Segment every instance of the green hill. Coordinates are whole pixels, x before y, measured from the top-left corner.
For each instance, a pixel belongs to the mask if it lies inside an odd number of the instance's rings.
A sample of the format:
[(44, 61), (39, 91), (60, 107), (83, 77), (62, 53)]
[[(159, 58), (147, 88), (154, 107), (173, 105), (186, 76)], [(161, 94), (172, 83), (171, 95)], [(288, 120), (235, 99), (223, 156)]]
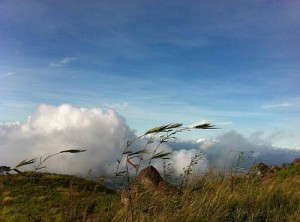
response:
[(26, 176), (18, 174), (0, 176), (0, 221), (57, 221), (86, 221), (90, 220), (99, 221), (109, 221), (109, 213), (110, 203), (113, 203), (112, 210), (116, 207), (114, 204), (118, 203), (119, 195), (111, 190), (104, 187), (99, 183), (94, 181), (74, 176), (45, 173), (41, 173), (25, 172)]
[(300, 221), (300, 163), (290, 163), (275, 173), (270, 174), (261, 179), (255, 176), (233, 174), (225, 177), (220, 176), (220, 172), (216, 173), (211, 171), (201, 177), (193, 179), (192, 183), (176, 192), (147, 191), (136, 194), (131, 194), (131, 205), (128, 209), (120, 203), (120, 193), (106, 188), (98, 182), (74, 176), (45, 173), (37, 173), (27, 172), (26, 176), (17, 174), (0, 176), (0, 221), (81, 221), (182, 221), (279, 221)]

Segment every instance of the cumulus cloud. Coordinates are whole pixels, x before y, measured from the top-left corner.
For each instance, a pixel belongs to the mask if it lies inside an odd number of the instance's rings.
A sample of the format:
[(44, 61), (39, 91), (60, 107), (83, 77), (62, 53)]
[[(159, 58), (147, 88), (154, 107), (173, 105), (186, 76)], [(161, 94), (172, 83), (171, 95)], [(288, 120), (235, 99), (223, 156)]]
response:
[[(201, 164), (206, 163), (208, 167), (223, 169), (226, 169), (239, 166), (239, 167), (248, 168), (254, 163), (263, 162), (270, 165), (273, 164), (281, 166), (280, 165), (286, 162), (290, 162), (294, 159), (300, 156), (300, 150), (295, 149), (274, 147), (271, 140), (278, 136), (281, 132), (262, 138), (262, 132), (258, 132), (246, 137), (235, 131), (231, 131), (218, 136), (214, 139), (200, 139), (197, 141), (170, 141), (169, 146), (176, 151), (180, 152), (184, 146), (187, 151), (197, 150), (203, 153), (205, 161)], [(242, 160), (238, 157), (242, 154)]]
[(124, 119), (112, 110), (93, 109), (77, 108), (65, 104), (60, 106), (41, 105), (37, 108), (35, 113), (23, 124), (4, 124), (0, 125), (0, 143), (1, 155), (0, 159), (1, 165), (7, 165), (12, 166), (23, 159), (44, 156), (42, 157), (67, 149), (87, 149), (86, 153), (74, 154), (64, 154), (54, 157), (47, 162), (47, 170), (74, 174), (78, 173), (82, 174), (86, 173), (89, 169), (93, 169), (98, 172), (103, 171), (115, 162), (124, 147), (124, 143), (129, 139), (134, 137), (134, 133), (128, 127)]
[[(0, 165), (4, 165), (13, 166), (21, 160), (50, 155), (68, 149), (86, 149), (86, 152), (77, 154), (64, 154), (58, 155), (46, 162), (47, 171), (70, 174), (78, 174), (85, 175), (91, 168), (95, 174), (104, 173), (108, 174), (112, 173), (121, 154), (128, 140), (132, 141), (136, 136), (126, 123), (125, 119), (110, 109), (105, 110), (98, 108), (90, 109), (82, 108), (78, 108), (65, 104), (58, 106), (54, 106), (42, 104), (38, 107), (31, 117), (24, 123), (0, 123)], [(187, 167), (194, 156), (200, 153), (202, 157), (194, 167), (195, 172), (201, 172), (206, 171), (209, 167), (220, 168), (222, 169), (234, 166), (241, 151), (245, 157), (242, 164), (245, 168), (256, 162), (264, 162), (268, 164), (275, 164), (280, 165), (285, 162), (290, 162), (295, 158), (300, 156), (300, 151), (273, 147), (271, 142), (272, 136), (264, 138), (260, 132), (251, 135), (247, 138), (235, 131), (232, 131), (219, 136), (214, 139), (184, 140), (172, 140), (159, 146), (158, 151), (172, 152), (170, 159), (174, 172), (179, 175), (183, 173), (183, 169)], [(131, 149), (140, 149), (144, 147), (145, 141), (139, 139)], [(162, 169), (162, 161), (154, 161), (150, 164)], [(152, 151), (158, 144), (157, 140), (148, 148)], [(151, 156), (151, 152), (144, 158), (146, 159)], [(274, 137), (278, 137), (277, 133)]]
[[(195, 149), (191, 149), (189, 150), (185, 149), (181, 149), (177, 151), (175, 151), (173, 152), (172, 159), (173, 167), (176, 173), (179, 175), (184, 173), (184, 171), (191, 162), (192, 158), (193, 158), (197, 155), (199, 150)], [(204, 155), (197, 161), (197, 164), (193, 167), (194, 173), (198, 173), (206, 171), (208, 166), (207, 165), (207, 161)]]

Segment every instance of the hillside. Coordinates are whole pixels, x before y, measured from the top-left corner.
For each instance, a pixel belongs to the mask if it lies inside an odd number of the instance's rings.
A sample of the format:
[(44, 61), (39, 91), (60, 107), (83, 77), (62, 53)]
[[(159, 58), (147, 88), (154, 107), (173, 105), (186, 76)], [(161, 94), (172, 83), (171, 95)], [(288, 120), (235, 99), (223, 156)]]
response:
[(131, 198), (132, 205), (127, 208), (120, 203), (120, 193), (109, 190), (97, 182), (73, 176), (44, 173), (26, 173), (28, 176), (18, 175), (0, 176), (0, 190), (1, 198), (0, 221), (110, 221), (110, 215), (112, 221), (166, 221), (281, 221), (300, 221), (300, 163), (295, 162), (287, 165), (275, 173), (269, 174), (262, 179), (254, 175), (250, 176), (242, 175), (221, 177), (212, 171), (198, 178), (194, 178), (193, 182), (176, 192), (150, 190), (136, 194), (131, 193)]
[(104, 187), (99, 183), (94, 181), (74, 176), (45, 173), (41, 173), (25, 172), (26, 176), (17, 174), (0, 176), (0, 195), (1, 199), (0, 206), (0, 221), (86, 221), (90, 219), (101, 221), (108, 220), (109, 216), (108, 209), (111, 203), (117, 203), (118, 195), (114, 192)]

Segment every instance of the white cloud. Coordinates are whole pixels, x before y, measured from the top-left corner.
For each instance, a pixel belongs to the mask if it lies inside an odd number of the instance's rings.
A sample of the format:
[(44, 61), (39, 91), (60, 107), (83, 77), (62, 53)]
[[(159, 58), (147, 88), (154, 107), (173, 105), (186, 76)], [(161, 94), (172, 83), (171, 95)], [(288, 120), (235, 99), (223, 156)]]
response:
[(227, 125), (231, 125), (235, 123), (231, 121), (228, 121), (224, 122), (220, 122), (215, 124), (218, 126), (223, 125), (221, 126)]
[[(178, 155), (189, 157), (178, 162), (174, 161), (174, 168), (178, 171), (190, 160), (191, 154), (196, 150), (204, 154), (203, 162), (199, 165), (201, 165), (200, 169), (205, 169), (205, 163), (208, 167), (219, 168), (228, 168), (236, 166), (238, 157), (242, 151), (244, 158), (240, 165), (246, 168), (257, 162), (264, 162), (267, 164), (273, 164), (280, 165), (285, 162), (289, 162), (298, 157), (300, 157), (300, 150), (297, 149), (273, 147), (272, 143), (278, 135), (273, 135), (262, 137), (261, 132), (253, 134), (247, 138), (235, 131), (232, 131), (218, 136), (214, 139), (201, 139), (197, 141), (189, 141), (183, 140), (171, 141), (167, 144), (174, 150), (175, 160), (179, 160)], [(280, 133), (281, 137), (284, 134)], [(185, 152), (191, 152), (192, 152), (188, 154)]]
[(103, 104), (103, 106), (114, 110), (123, 109), (128, 107), (129, 103), (127, 102), (121, 102), (119, 103), (115, 103), (109, 104), (107, 103)]
[(78, 59), (79, 58), (73, 57), (66, 57), (60, 62), (63, 64), (67, 64), (74, 61)]
[(7, 76), (15, 75), (14, 74), (14, 72), (8, 72), (2, 75), (6, 77)]
[(49, 63), (49, 66), (52, 67), (61, 67), (63, 65), (60, 63)]
[[(171, 161), (173, 165), (173, 167), (176, 173), (179, 175), (184, 173), (184, 169), (190, 164), (193, 157), (195, 157), (195, 156), (199, 150), (195, 149), (188, 149), (190, 150), (184, 149), (180, 149), (182, 150), (174, 151), (173, 153)], [(196, 173), (202, 172), (207, 170), (207, 162), (204, 155), (203, 156), (199, 161), (198, 159), (198, 163), (193, 166), (193, 172)]]
[(13, 166), (22, 159), (26, 159), (43, 156), (43, 157), (67, 149), (87, 149), (86, 152), (78, 154), (64, 154), (54, 157), (47, 162), (47, 170), (63, 173), (67, 173), (76, 174), (76, 173), (85, 174), (89, 169), (93, 169), (98, 172), (103, 171), (110, 166), (114, 164), (121, 153), (126, 141), (134, 136), (126, 124), (125, 120), (112, 110), (104, 111), (100, 109), (94, 109), (76, 108), (65, 104), (60, 106), (40, 105), (32, 116), (24, 124), (4, 124), (0, 125), (0, 148), (1, 152), (0, 161), (1, 165), (6, 165)]
[(290, 98), (289, 100), (277, 103), (269, 104), (267, 104), (261, 107), (264, 109), (271, 109), (282, 108), (295, 107), (299, 107), (300, 105), (300, 98)]
[(288, 102), (282, 102), (284, 103), (272, 104), (262, 106), (263, 109), (267, 109), (278, 108), (283, 108), (290, 107), (292, 104)]
[(67, 57), (63, 58), (61, 61), (54, 63), (50, 63), (49, 66), (52, 67), (61, 67), (72, 62), (76, 60), (78, 60), (78, 58), (76, 57)]
[[(38, 107), (31, 117), (24, 123), (0, 123), (0, 165), (4, 165), (13, 166), (21, 160), (48, 155), (67, 149), (86, 149), (86, 152), (78, 154), (62, 154), (54, 157), (46, 162), (47, 170), (60, 173), (77, 174), (85, 175), (90, 168), (97, 174), (102, 172), (111, 173), (115, 166), (117, 160), (121, 155), (127, 141), (136, 138), (133, 131), (127, 125), (125, 119), (112, 110), (78, 108), (65, 104), (58, 106), (52, 106), (43, 104)], [(242, 165), (248, 167), (255, 162), (264, 162), (268, 164), (276, 164), (280, 165), (284, 162), (289, 162), (295, 158), (300, 156), (300, 150), (280, 149), (272, 146), (272, 140), (284, 135), (281, 131), (271, 136), (263, 137), (261, 132), (256, 133), (247, 138), (234, 131), (232, 131), (219, 136), (214, 139), (202, 139), (197, 141), (189, 140), (172, 140), (167, 143), (160, 146), (157, 152), (164, 151), (169, 152), (173, 150), (170, 161), (175, 172), (179, 174), (183, 173), (183, 168), (188, 166), (192, 158), (198, 153), (203, 153), (203, 157), (194, 168), (195, 172), (204, 171), (209, 167), (214, 167), (221, 168), (233, 166), (239, 153), (244, 152), (246, 157)], [(139, 149), (145, 145), (142, 141), (137, 141), (133, 149)], [(153, 165), (161, 168), (162, 163), (153, 161)], [(154, 143), (149, 148), (153, 150), (158, 144)], [(149, 158), (150, 154), (144, 158)]]

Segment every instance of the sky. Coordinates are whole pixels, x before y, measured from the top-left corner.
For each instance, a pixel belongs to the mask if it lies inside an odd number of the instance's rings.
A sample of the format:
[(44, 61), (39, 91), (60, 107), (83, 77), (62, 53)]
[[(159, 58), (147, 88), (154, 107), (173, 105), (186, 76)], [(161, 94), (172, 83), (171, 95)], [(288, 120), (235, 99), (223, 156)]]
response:
[(300, 147), (300, 62), (300, 2), (295, 0), (279, 1), (254, 0), (250, 1), (232, 0), (224, 1), (206, 0), (190, 1), (147, 1), (143, 0), (113, 1), (73, 1), (1, 0), (0, 6), (0, 121), (5, 130), (15, 122), (19, 122), (20, 127), (30, 123), (28, 117), (40, 114), (40, 107), (46, 107), (55, 113), (63, 107), (78, 110), (84, 109), (88, 110), (99, 109), (104, 113), (112, 110), (126, 122), (125, 126), (139, 135), (154, 126), (177, 122), (187, 125), (199, 122), (207, 121), (218, 126), (219, 130), (195, 132), (182, 135), (187, 139), (214, 139), (220, 135), (235, 132), (249, 139), (254, 137), (276, 147), (295, 149)]

